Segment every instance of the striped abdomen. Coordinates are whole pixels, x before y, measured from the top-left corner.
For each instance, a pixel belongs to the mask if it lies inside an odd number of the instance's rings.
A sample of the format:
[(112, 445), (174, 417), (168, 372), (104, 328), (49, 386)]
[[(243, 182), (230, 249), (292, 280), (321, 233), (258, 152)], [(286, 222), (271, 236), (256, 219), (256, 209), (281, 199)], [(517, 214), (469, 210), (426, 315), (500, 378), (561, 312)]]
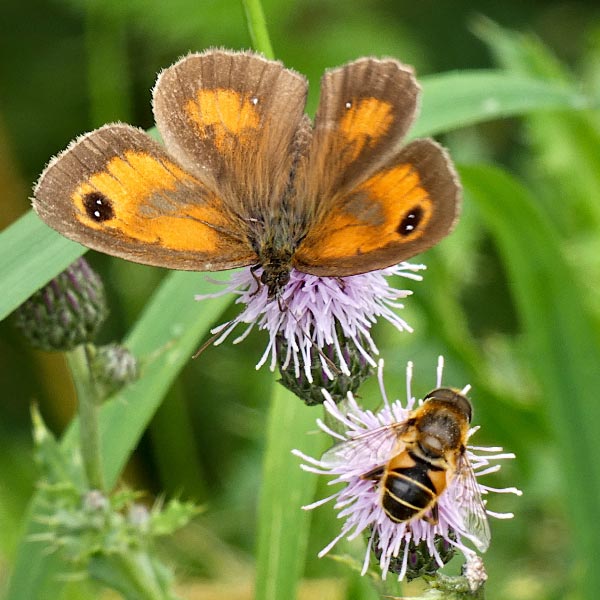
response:
[(440, 494), (444, 491), (446, 484), (446, 470), (435, 466), (409, 452), (405, 451), (392, 459), (387, 465), (382, 483), (382, 505), (387, 515), (392, 521), (401, 522), (422, 516), (428, 510), (434, 507)]

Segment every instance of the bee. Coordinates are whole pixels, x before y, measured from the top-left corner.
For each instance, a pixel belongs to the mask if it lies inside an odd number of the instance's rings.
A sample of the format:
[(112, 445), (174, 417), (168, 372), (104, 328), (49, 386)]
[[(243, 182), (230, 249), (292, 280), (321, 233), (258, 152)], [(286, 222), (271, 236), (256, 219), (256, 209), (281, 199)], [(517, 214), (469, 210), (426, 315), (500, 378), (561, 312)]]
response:
[(381, 507), (391, 522), (400, 523), (423, 519), (433, 525), (438, 523), (438, 500), (451, 483), (455, 480), (461, 492), (455, 507), (462, 518), (467, 536), (483, 552), (489, 547), (490, 535), (485, 508), (476, 479), (466, 451), (466, 445), (472, 413), (471, 403), (459, 390), (443, 387), (430, 392), (419, 407), (412, 411), (405, 421), (393, 423), (358, 435), (335, 445), (323, 455), (322, 461), (328, 465), (368, 462), (377, 466), (359, 476), (365, 480), (372, 480), (379, 490)]

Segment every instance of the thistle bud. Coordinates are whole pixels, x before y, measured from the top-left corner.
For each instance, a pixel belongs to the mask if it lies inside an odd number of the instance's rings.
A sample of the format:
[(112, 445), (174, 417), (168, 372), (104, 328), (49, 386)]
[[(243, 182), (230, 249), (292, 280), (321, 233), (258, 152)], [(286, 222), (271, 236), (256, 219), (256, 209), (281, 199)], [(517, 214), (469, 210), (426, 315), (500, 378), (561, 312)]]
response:
[[(276, 345), (279, 368), (281, 376), (280, 383), (299, 397), (309, 406), (322, 404), (325, 399), (321, 389), (328, 391), (334, 401), (338, 402), (346, 398), (348, 392), (355, 392), (358, 388), (371, 374), (373, 369), (358, 349), (354, 341), (342, 335), (338, 335), (338, 345), (325, 345), (317, 348), (316, 344), (309, 349), (310, 364), (309, 369), (312, 381), (308, 377), (304, 359), (301, 353), (297, 353), (298, 365), (287, 359), (288, 351), (286, 338), (281, 335), (277, 336)], [(339, 364), (340, 356), (345, 363), (343, 371)]]
[[(424, 576), (433, 576), (442, 567), (430, 552), (427, 546), (427, 543), (423, 541), (416, 545), (412, 540), (408, 548), (408, 552), (406, 578), (409, 581)], [(443, 565), (447, 564), (454, 556), (456, 552), (456, 548), (448, 540), (441, 536), (437, 535), (434, 539), (434, 547)], [(390, 564), (390, 571), (397, 572), (400, 567), (396, 564)], [(455, 533), (451, 531), (448, 537), (451, 539), (456, 539)]]
[(36, 292), (14, 312), (16, 324), (34, 348), (45, 350), (68, 351), (81, 344), (91, 342), (108, 314), (106, 299), (103, 285), (99, 275), (92, 270), (84, 259), (80, 258), (42, 288)]
[(125, 347), (115, 343), (102, 346), (96, 347), (91, 362), (91, 369), (95, 381), (102, 389), (102, 396), (107, 397), (115, 393), (126, 385), (134, 381), (138, 378), (138, 366), (136, 357)]

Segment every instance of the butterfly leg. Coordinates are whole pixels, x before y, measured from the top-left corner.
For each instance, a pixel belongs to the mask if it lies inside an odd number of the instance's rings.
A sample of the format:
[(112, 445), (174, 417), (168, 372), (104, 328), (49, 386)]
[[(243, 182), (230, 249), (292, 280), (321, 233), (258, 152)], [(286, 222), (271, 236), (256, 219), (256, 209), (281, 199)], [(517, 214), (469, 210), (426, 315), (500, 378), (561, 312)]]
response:
[(263, 285), (260, 279), (261, 278), (256, 275), (256, 271), (261, 267), (261, 263), (257, 263), (250, 268), (250, 272), (257, 285), (257, 286), (256, 290), (251, 293), (249, 297), (253, 297), (257, 295), (260, 291)]
[[(288, 306), (285, 302), (280, 294), (278, 292), (277, 296), (277, 300), (279, 309), (282, 313), (288, 310)], [(310, 337), (306, 334), (305, 335), (310, 341)]]

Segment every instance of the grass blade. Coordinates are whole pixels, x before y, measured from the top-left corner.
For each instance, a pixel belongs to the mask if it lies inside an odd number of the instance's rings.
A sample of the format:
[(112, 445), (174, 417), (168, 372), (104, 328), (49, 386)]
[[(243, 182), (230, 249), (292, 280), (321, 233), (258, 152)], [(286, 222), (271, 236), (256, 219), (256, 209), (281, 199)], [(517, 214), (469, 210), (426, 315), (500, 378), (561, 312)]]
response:
[(0, 297), (0, 320), (3, 319), (41, 287), (63, 270), (86, 251), (84, 247), (61, 236), (42, 222), (33, 211), (29, 211), (12, 225), (0, 233), (0, 279), (2, 290)]
[(572, 87), (555, 82), (549, 82), (531, 77), (494, 70), (452, 72), (424, 77), (420, 79), (423, 90), (422, 104), (420, 117), (410, 133), (411, 138), (438, 134), (462, 127), (494, 119), (550, 109), (582, 109), (588, 105), (586, 98)]
[(302, 471), (299, 467), (300, 460), (291, 454), (292, 449), (297, 448), (312, 456), (319, 456), (325, 442), (322, 435), (311, 435), (306, 433), (316, 429), (317, 411), (306, 406), (295, 396), (281, 385), (277, 385), (274, 390), (269, 416), (259, 511), (259, 525), (255, 600), (280, 600), (284, 598), (295, 598), (299, 580), (303, 572), (311, 515), (299, 507), (311, 502), (315, 493), (317, 478), (312, 474)]
[(460, 171), (464, 186), (484, 217), (496, 242), (505, 267), (528, 346), (531, 366), (536, 375), (544, 402), (540, 408), (547, 410), (563, 459), (564, 498), (568, 505), (563, 508), (574, 524), (574, 549), (578, 555), (582, 578), (580, 587), (583, 597), (592, 598), (600, 596), (600, 571), (592, 566), (595, 557), (600, 556), (600, 538), (589, 520), (597, 511), (597, 500), (600, 495), (600, 463), (597, 459), (598, 424), (600, 420), (600, 405), (596, 399), (600, 383), (600, 338), (596, 324), (589, 314), (577, 282), (559, 247), (560, 234), (552, 229), (528, 192), (506, 173), (491, 167), (464, 167)]

